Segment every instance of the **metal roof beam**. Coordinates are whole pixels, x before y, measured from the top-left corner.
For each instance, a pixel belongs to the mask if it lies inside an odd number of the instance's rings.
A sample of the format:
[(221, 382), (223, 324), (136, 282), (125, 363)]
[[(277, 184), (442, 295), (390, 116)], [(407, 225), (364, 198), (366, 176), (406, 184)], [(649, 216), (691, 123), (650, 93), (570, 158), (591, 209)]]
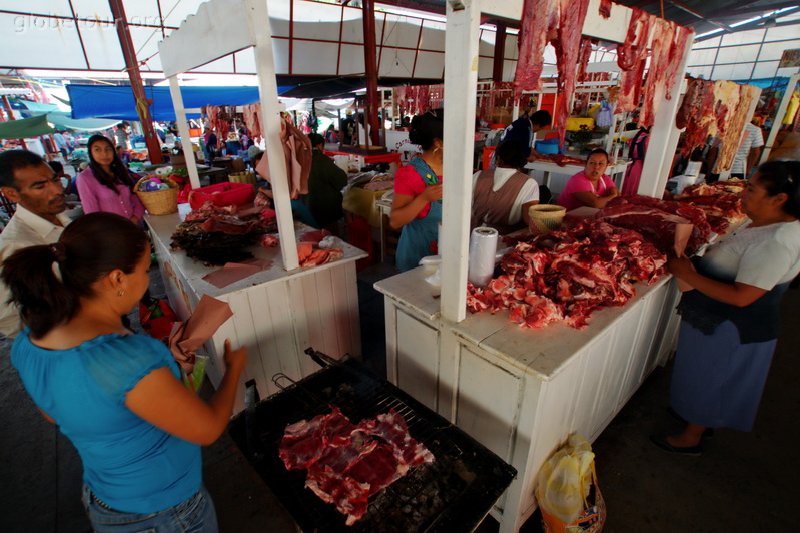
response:
[(716, 21), (711, 19), (706, 15), (699, 13), (693, 9), (682, 2), (677, 0), (667, 0), (670, 4), (683, 11), (697, 18), (702, 21), (705, 21), (724, 30), (728, 31), (732, 31), (732, 29), (729, 25), (722, 23)]

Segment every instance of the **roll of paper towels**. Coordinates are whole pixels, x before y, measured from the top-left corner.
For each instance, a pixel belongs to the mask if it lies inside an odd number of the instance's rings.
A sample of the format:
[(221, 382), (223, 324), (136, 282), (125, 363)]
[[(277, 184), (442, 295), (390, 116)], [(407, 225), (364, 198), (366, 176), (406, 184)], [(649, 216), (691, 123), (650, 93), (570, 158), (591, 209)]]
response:
[(474, 229), (471, 234), (470, 242), (468, 280), (475, 286), (483, 287), (487, 285), (493, 276), (495, 265), (495, 257), (499, 236), (498, 231), (494, 228), (482, 226)]

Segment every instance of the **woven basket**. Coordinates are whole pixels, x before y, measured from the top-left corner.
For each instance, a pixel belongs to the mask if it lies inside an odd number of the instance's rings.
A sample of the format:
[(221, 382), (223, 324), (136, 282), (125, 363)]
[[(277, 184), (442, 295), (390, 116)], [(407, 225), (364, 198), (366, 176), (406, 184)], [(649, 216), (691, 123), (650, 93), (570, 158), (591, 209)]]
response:
[(566, 212), (566, 208), (562, 206), (550, 204), (538, 204), (529, 207), (529, 215), (531, 219), (531, 229), (543, 234), (548, 233), (560, 227)]
[(168, 184), (170, 188), (163, 190), (147, 192), (140, 190), (141, 184), (152, 176), (145, 176), (136, 183), (133, 190), (139, 198), (148, 212), (153, 215), (164, 215), (177, 212), (177, 200), (179, 189), (176, 183), (171, 179), (164, 177), (158, 177), (161, 181)]

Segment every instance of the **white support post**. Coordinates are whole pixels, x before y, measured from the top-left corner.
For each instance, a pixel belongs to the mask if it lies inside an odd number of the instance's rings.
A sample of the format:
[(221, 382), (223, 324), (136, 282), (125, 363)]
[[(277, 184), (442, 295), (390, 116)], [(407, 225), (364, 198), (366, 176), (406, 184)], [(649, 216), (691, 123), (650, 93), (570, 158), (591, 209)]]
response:
[(479, 61), (478, 51), (480, 18), (479, 2), (464, 0), (462, 9), (454, 10), (452, 2), (447, 3), (446, 44), (447, 66), (445, 73), (445, 92), (447, 96), (444, 124), (444, 183), (443, 224), (439, 246), (442, 259), (443, 280), (441, 310), (443, 319), (453, 322), (460, 322), (465, 318), (469, 236), (472, 196), (472, 168), (477, 81)]
[(247, 0), (247, 10), (250, 15), (246, 20), (255, 39), (254, 50), (261, 106), (261, 122), (264, 134), (279, 234), (284, 269), (288, 271), (296, 269), (299, 265), (287, 177), (287, 171), (282, 143), (280, 139), (281, 126), (280, 107), (277, 90), (267, 0)]
[(176, 122), (180, 136), (187, 168), (192, 188), (195, 189), (200, 187), (199, 175), (197, 169), (196, 162), (190, 136), (188, 123), (177, 76), (169, 76), (169, 82), (170, 92), (176, 116)]
[(789, 102), (800, 77), (800, 73), (795, 73), (789, 79), (786, 90), (782, 98), (780, 103), (763, 151), (759, 161), (759, 165), (766, 162), (773, 147), (777, 134), (780, 129), (782, 121), (788, 107)]
[(662, 197), (669, 175), (669, 171), (678, 141), (677, 129), (675, 125), (675, 118), (678, 106), (681, 100), (681, 89), (686, 71), (686, 67), (694, 39), (694, 33), (687, 40), (683, 56), (675, 77), (675, 81), (671, 91), (672, 97), (670, 101), (665, 99), (665, 86), (658, 87), (654, 98), (660, 103), (651, 130), (648, 147), (644, 160), (638, 194), (660, 198)]

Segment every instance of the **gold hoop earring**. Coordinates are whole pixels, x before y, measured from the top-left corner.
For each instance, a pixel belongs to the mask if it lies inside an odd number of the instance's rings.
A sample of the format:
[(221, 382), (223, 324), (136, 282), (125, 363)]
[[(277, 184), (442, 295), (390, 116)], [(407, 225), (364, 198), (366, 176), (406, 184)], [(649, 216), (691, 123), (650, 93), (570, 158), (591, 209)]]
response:
[(125, 292), (125, 291), (121, 289), (117, 292), (117, 296), (120, 297), (124, 296)]

